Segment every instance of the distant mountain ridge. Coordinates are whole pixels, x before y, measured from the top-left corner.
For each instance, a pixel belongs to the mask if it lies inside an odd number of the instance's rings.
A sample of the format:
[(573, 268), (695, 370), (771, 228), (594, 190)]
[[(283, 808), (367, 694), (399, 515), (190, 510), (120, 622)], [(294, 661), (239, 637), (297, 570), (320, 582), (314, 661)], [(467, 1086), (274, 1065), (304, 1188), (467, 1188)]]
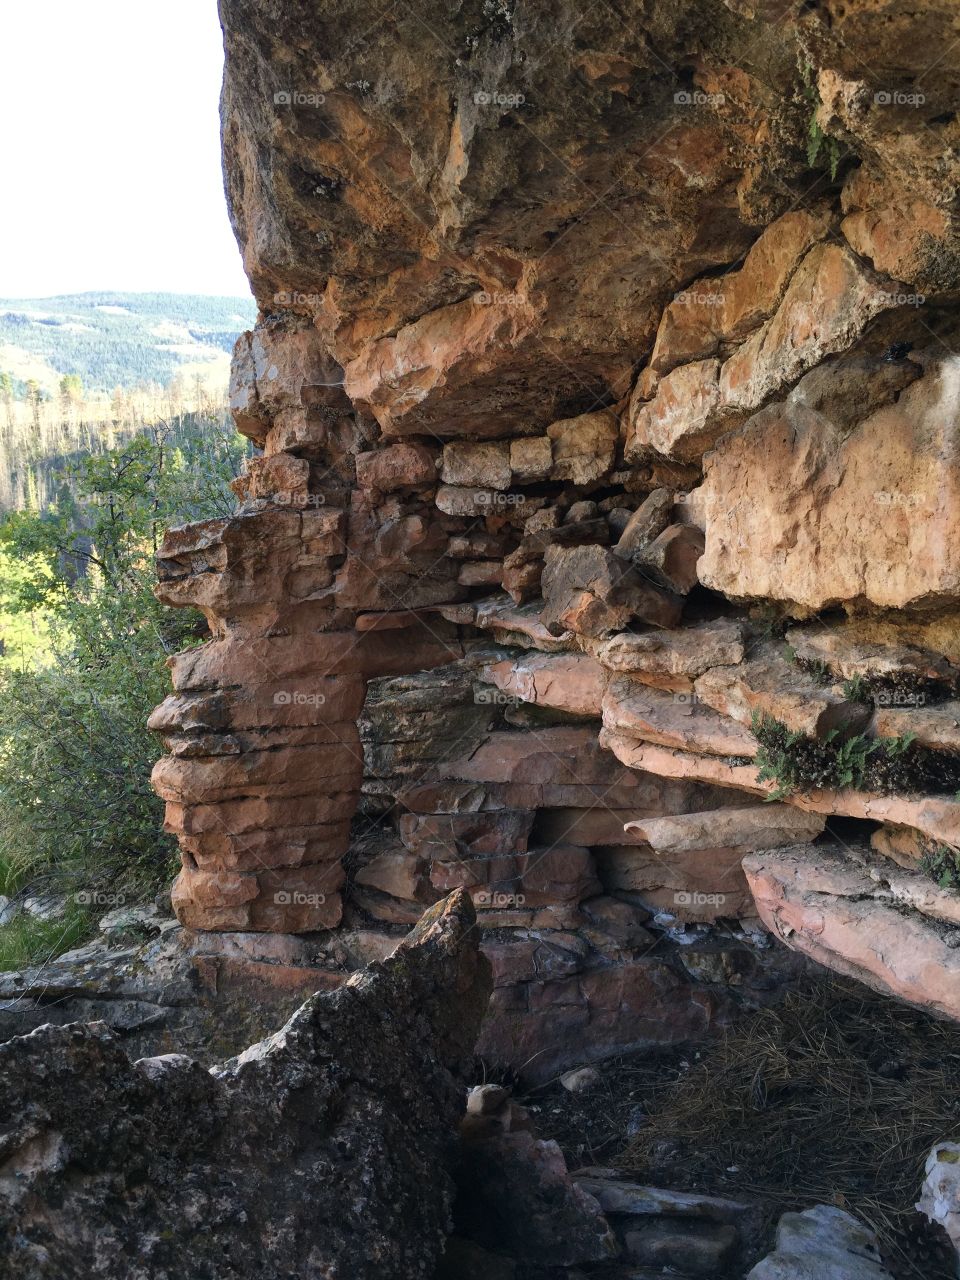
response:
[(63, 375), (78, 374), (87, 390), (111, 391), (116, 387), (130, 388), (144, 382), (165, 385), (176, 375), (225, 375), (230, 352), (238, 334), (255, 323), (257, 308), (253, 298), (165, 293), (132, 293), (103, 291), (28, 299), (0, 298), (0, 372), (9, 372), (20, 395), (29, 378), (38, 381), (45, 390), (54, 391)]

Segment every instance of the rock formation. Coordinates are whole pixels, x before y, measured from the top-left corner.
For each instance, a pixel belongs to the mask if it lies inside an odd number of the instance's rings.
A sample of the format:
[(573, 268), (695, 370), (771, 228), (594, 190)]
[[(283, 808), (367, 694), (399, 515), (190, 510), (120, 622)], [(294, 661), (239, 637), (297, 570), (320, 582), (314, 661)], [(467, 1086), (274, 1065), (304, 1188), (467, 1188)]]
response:
[(455, 1130), (474, 1042), (489, 990), (488, 968), (479, 953), (470, 898), (460, 892), (431, 910), (391, 957), (331, 993), (315, 995), (274, 1035), (210, 1070), (181, 1053), (130, 1061), (103, 1024), (47, 1025), (0, 1048), (0, 1129), (3, 1135), (3, 1176), (0, 1180), (0, 1273), (29, 1280), (67, 1280), (71, 1277), (220, 1280), (238, 1276), (414, 1279), (431, 1277), (449, 1229)]
[[(951, 984), (960, 841), (960, 580), (957, 338), (960, 18), (943, 0), (914, 11), (899, 0), (724, 0), (601, 7), (479, 4), (374, 10), (361, 3), (220, 1), (226, 48), (223, 135), (228, 204), (261, 316), (235, 348), (231, 396), (237, 427), (257, 445), (230, 518), (170, 531), (159, 554), (160, 599), (204, 610), (212, 639), (172, 660), (173, 692), (151, 721), (170, 748), (153, 777), (184, 858), (173, 903), (190, 930), (388, 938), (455, 886), (474, 896), (497, 983), (480, 1051), (542, 1071), (710, 1029), (781, 981), (756, 915), (788, 946), (950, 1018), (959, 1014)], [(868, 938), (881, 925), (892, 948), (876, 957)]]

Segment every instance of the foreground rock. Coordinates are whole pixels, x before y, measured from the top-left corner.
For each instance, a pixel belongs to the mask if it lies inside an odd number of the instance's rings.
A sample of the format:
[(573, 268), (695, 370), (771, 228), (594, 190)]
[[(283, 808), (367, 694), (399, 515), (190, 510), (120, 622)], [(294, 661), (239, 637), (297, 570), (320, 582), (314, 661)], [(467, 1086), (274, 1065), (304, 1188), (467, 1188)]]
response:
[(932, 1222), (943, 1228), (960, 1255), (960, 1145), (952, 1141), (935, 1144), (925, 1163), (925, 1178), (917, 1208)]
[(875, 1234), (851, 1215), (833, 1206), (818, 1205), (801, 1213), (788, 1213), (781, 1218), (777, 1231), (776, 1250), (749, 1272), (747, 1280), (891, 1280), (890, 1273), (882, 1266)]
[(323, 1277), (328, 1280), (429, 1278), (447, 1235), (452, 1186), (448, 1172), (455, 1126), (463, 1104), (463, 1076), (489, 992), (488, 968), (478, 955), (473, 911), (465, 894), (456, 894), (429, 911), (392, 957), (355, 977), (339, 991), (310, 998), (278, 1033), (210, 1071), (177, 1053), (131, 1064), (103, 1026), (43, 1027), (0, 1048), (0, 1129), (5, 1175), (0, 1184), (0, 1274), (36, 1280), (101, 1277), (105, 1280), (224, 1280), (228, 1277)]

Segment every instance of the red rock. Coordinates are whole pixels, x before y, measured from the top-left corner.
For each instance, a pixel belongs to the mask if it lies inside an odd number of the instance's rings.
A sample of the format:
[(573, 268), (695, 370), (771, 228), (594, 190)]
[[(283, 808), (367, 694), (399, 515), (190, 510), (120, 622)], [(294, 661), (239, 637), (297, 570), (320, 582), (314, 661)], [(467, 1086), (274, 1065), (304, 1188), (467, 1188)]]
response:
[[(787, 797), (785, 802), (811, 812), (858, 818), (915, 828), (934, 840), (953, 845), (960, 843), (960, 801), (944, 796), (883, 796), (865, 792), (821, 790)], [(600, 743), (631, 768), (647, 770), (665, 777), (694, 779), (740, 790), (756, 795), (772, 795), (774, 783), (757, 783), (755, 765), (732, 764), (720, 757), (695, 754), (640, 742), (617, 731), (602, 729)]]
[(863, 268), (849, 250), (835, 243), (813, 248), (796, 271), (773, 318), (742, 345), (722, 366), (719, 383), (720, 397), (724, 410), (753, 411), (790, 385), (828, 355), (849, 348), (873, 317), (896, 305), (894, 283)]
[(684, 461), (696, 460), (713, 444), (721, 433), (736, 423), (737, 418), (725, 412), (721, 404), (720, 367), (716, 360), (710, 359), (679, 367), (660, 380), (654, 400), (632, 400), (628, 416), (629, 428), (624, 454), (628, 461), (640, 461), (648, 450)]
[(398, 443), (373, 451), (359, 454), (356, 459), (356, 475), (358, 485), (363, 489), (387, 493), (405, 489), (416, 489), (437, 485), (436, 455), (424, 445), (412, 443)]
[(497, 663), (484, 668), (484, 678), (490, 680), (503, 692), (522, 701), (560, 709), (576, 714), (599, 717), (607, 672), (591, 658), (581, 655), (536, 655)]
[(831, 219), (827, 208), (789, 211), (768, 226), (750, 249), (741, 268), (720, 277), (701, 278), (685, 288), (663, 312), (649, 368), (661, 377), (677, 366), (717, 355), (720, 342), (742, 338), (773, 314), (801, 257), (828, 233)]
[(399, 820), (398, 828), (401, 840), (407, 849), (423, 857), (434, 858), (455, 851), (464, 855), (480, 855), (509, 854), (525, 851), (534, 815), (531, 811), (499, 809), (494, 811), (478, 813), (426, 814), (405, 813)]
[(752, 734), (735, 721), (718, 713), (691, 696), (656, 690), (630, 676), (615, 676), (609, 681), (603, 702), (603, 722), (606, 729), (640, 740), (694, 752), (720, 756), (754, 756), (758, 745)]
[(960, 1020), (960, 954), (946, 944), (941, 930), (920, 915), (890, 901), (890, 894), (833, 848), (803, 846), (749, 855), (743, 864), (761, 919), (779, 939), (825, 966), (938, 1015)]
[(788, 805), (774, 803), (741, 808), (731, 808), (632, 821), (626, 824), (626, 831), (637, 834), (657, 852), (675, 853), (721, 847), (741, 854), (813, 840), (823, 832), (825, 821), (821, 815), (801, 811)]
[(544, 597), (543, 621), (550, 631), (572, 630), (593, 636), (620, 629), (633, 617), (661, 626), (673, 626), (679, 618), (681, 606), (676, 599), (652, 584), (645, 583), (637, 573), (606, 548), (594, 546), (568, 548), (550, 547), (546, 553), (542, 586)]
[(572, 635), (556, 637), (550, 633), (540, 620), (540, 606), (531, 607), (517, 606), (504, 598), (481, 602), (477, 607), (476, 624), (479, 628), (492, 631), (496, 639), (502, 643), (518, 644), (526, 648), (533, 648), (549, 653), (565, 651), (572, 640)]

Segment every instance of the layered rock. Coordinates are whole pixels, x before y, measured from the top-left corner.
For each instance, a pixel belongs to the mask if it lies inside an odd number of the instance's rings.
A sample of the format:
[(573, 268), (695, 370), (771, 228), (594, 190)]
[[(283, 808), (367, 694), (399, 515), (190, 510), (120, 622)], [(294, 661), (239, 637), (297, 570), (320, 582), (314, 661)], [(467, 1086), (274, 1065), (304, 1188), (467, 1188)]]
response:
[[(169, 533), (160, 555), (161, 599), (203, 609), (213, 639), (172, 661), (175, 692), (152, 720), (171, 750), (154, 775), (185, 862), (173, 898), (182, 921), (202, 929), (316, 933), (346, 923), (388, 937), (455, 884), (475, 897), (498, 974), (496, 1054), (557, 1064), (562, 1037), (579, 1051), (674, 1037), (727, 1016), (724, 992), (708, 1013), (676, 956), (651, 958), (657, 940), (754, 913), (738, 859), (821, 836), (823, 819), (850, 818), (913, 868), (934, 849), (960, 847), (960, 807), (949, 785), (960, 746), (955, 697), (960, 648), (955, 417), (956, 123), (949, 101), (960, 74), (950, 7), (930, 6), (920, 42), (904, 39), (909, 12), (894, 2), (877, 25), (870, 3), (802, 7), (720, 0), (611, 12), (427, 9), (371, 19), (363, 5), (294, 4), (276, 13), (225, 0), (224, 147), (228, 202), (261, 315), (235, 351), (231, 396), (237, 426), (263, 450), (239, 482), (235, 517)], [(774, 722), (792, 748), (828, 759), (815, 778), (784, 787), (754, 717)], [(853, 782), (855, 770), (827, 766), (894, 745), (917, 766)], [(924, 41), (942, 51), (926, 112), (906, 101)], [(765, 820), (745, 816), (774, 795), (790, 808)], [(869, 48), (870, 84), (851, 48)], [(779, 641), (786, 620), (810, 620)]]

